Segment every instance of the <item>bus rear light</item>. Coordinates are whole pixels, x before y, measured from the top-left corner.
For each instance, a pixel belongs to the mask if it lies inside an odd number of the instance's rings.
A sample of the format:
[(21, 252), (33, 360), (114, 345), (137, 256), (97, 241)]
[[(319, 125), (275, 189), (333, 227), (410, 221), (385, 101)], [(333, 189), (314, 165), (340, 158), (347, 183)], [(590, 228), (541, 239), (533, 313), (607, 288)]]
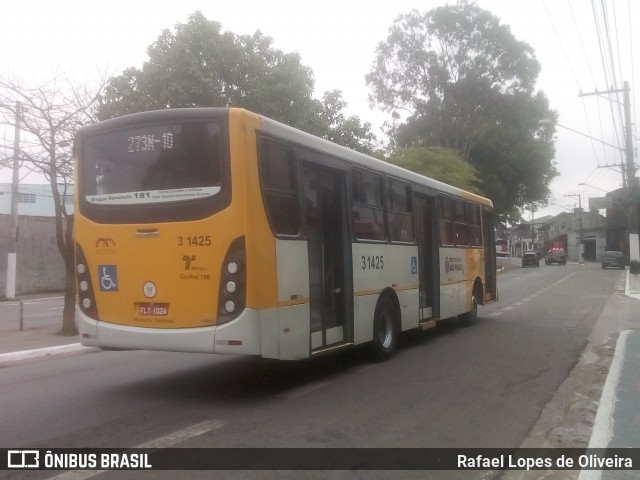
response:
[(231, 244), (224, 260), (221, 273), (219, 289), (218, 312), (218, 325), (231, 321), (241, 314), (245, 304), (246, 293), (243, 287), (246, 283), (246, 271), (245, 264), (246, 260), (244, 236), (234, 240)]
[(236, 309), (236, 305), (234, 301), (230, 300), (229, 300), (225, 302), (225, 311), (230, 314), (234, 313)]
[(233, 281), (229, 281), (226, 285), (226, 291), (231, 294), (235, 293), (239, 288), (239, 286), (237, 282)]
[(227, 264), (227, 272), (232, 275), (237, 274), (240, 268), (239, 264), (237, 262), (233, 261)]
[(80, 245), (76, 244), (76, 278), (78, 290), (78, 303), (80, 308), (84, 314), (96, 320), (99, 318), (89, 270), (83, 251)]
[(244, 341), (240, 340), (217, 340), (216, 339), (215, 344), (221, 346), (242, 346)]

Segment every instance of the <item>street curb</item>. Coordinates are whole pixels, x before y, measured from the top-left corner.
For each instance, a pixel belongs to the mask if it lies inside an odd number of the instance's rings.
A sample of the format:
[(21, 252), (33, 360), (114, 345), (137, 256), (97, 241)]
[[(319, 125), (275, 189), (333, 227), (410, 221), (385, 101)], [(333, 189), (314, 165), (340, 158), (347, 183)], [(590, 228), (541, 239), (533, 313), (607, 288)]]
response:
[[(620, 333), (617, 341), (613, 359), (606, 379), (598, 407), (588, 447), (588, 449), (601, 448), (607, 448), (609, 445), (613, 436), (613, 429), (616, 397), (616, 393), (621, 375), (627, 340), (633, 330), (625, 330)], [(602, 470), (582, 470), (577, 480), (601, 480), (602, 476)]]
[(98, 351), (99, 349), (92, 347), (87, 347), (83, 346), (79, 343), (70, 344), (22, 351), (11, 352), (0, 354), (0, 364), (37, 358), (45, 356), (59, 355), (60, 354), (81, 352)]

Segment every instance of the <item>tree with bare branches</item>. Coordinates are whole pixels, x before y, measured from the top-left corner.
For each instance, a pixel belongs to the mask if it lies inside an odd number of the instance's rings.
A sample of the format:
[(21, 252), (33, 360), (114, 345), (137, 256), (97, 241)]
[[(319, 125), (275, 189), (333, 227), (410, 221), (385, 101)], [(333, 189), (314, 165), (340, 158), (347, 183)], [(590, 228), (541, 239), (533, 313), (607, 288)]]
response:
[[(74, 316), (75, 288), (75, 277), (73, 231), (73, 213), (68, 210), (64, 199), (72, 194), (73, 172), (73, 137), (78, 128), (96, 121), (95, 107), (105, 82), (105, 75), (93, 86), (78, 83), (66, 75), (54, 75), (51, 79), (39, 86), (31, 86), (10, 74), (2, 74), (0, 78), (0, 122), (10, 128), (15, 127), (15, 120), (19, 114), (21, 138), (18, 155), (21, 170), (33, 172), (43, 176), (50, 185), (55, 209), (55, 235), (57, 246), (65, 264), (65, 295), (61, 334), (76, 334)], [(0, 166), (9, 166), (14, 156), (14, 144), (5, 139), (0, 146)]]

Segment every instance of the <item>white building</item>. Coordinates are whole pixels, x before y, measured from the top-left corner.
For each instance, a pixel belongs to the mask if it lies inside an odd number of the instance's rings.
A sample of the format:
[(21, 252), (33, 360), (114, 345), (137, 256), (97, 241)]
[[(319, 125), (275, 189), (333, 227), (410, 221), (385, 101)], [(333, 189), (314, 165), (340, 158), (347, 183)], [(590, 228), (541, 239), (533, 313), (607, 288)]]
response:
[[(55, 217), (55, 211), (52, 192), (50, 184), (20, 184), (18, 191), (18, 216)], [(0, 214), (11, 215), (11, 196), (12, 187), (11, 183), (0, 183)], [(73, 186), (67, 186), (67, 191), (64, 200), (67, 213), (73, 213)], [(61, 184), (57, 187), (61, 196), (65, 194), (65, 186)]]

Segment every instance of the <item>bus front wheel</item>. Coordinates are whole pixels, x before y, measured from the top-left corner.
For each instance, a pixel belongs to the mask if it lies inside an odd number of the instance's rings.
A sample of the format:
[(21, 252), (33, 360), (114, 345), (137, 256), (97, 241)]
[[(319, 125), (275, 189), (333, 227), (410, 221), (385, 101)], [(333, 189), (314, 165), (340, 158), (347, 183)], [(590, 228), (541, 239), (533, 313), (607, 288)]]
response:
[(398, 332), (396, 326), (396, 309), (392, 301), (387, 297), (381, 299), (376, 309), (374, 318), (373, 335), (373, 351), (377, 360), (382, 361), (388, 360), (392, 356), (396, 349)]

